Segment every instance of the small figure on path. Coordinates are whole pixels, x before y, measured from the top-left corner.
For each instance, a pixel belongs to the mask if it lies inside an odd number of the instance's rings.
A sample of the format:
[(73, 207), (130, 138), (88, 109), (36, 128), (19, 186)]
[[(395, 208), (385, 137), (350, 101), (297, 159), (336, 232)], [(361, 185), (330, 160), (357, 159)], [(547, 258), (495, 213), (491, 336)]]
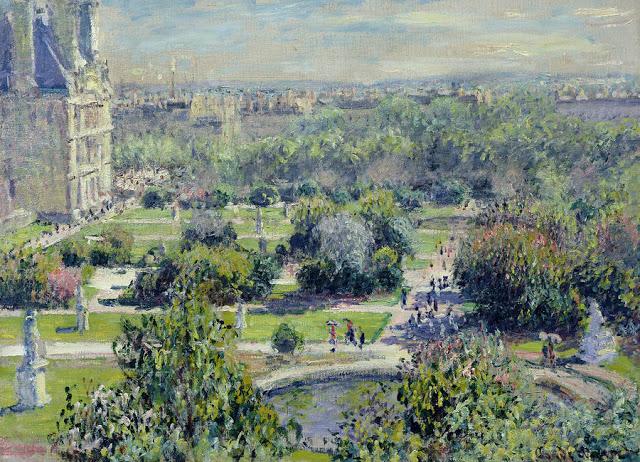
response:
[(335, 324), (331, 324), (330, 329), (330, 338), (329, 342), (332, 347), (330, 351), (335, 354), (336, 349), (337, 339), (336, 328)]
[(357, 344), (355, 337), (355, 332), (352, 321), (348, 319), (344, 320), (347, 321), (347, 329), (345, 337), (345, 344), (352, 343), (355, 347)]
[(360, 330), (359, 347), (362, 351), (363, 346), (365, 342), (365, 333), (363, 329), (361, 327)]
[(550, 367), (555, 367), (556, 365), (556, 354), (554, 350), (553, 343), (550, 339), (549, 341), (548, 348), (548, 355), (549, 363)]
[(402, 309), (405, 309), (407, 304), (407, 290), (404, 286), (401, 291), (401, 299)]
[(434, 306), (434, 311), (437, 312), (438, 310), (438, 303), (436, 299), (434, 297), (433, 308)]

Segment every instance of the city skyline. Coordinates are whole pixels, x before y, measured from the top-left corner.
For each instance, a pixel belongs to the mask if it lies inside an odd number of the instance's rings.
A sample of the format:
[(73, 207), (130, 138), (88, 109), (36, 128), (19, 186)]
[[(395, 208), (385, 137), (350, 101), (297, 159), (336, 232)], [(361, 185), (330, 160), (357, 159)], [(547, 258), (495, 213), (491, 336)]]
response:
[(134, 3), (128, 0), (104, 0), (99, 17), (101, 53), (108, 60), (112, 78), (117, 81), (160, 84), (169, 82), (172, 59), (177, 61), (176, 81), (261, 81), (296, 80), (373, 82), (387, 80), (417, 79), (462, 74), (508, 73), (605, 75), (612, 73), (636, 73), (640, 66), (640, 31), (637, 7), (632, 0), (615, 0), (604, 3), (588, 0), (543, 0), (532, 6), (521, 0), (481, 0), (473, 3), (462, 0), (413, 1), (309, 1), (275, 0), (214, 2), (206, 0), (152, 0)]

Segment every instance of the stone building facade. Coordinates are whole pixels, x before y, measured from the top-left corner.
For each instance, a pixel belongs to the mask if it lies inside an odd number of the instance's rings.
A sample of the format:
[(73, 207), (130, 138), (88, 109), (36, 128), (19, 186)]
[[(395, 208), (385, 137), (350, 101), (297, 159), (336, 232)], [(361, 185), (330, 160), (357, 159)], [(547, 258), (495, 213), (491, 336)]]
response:
[(90, 0), (0, 0), (0, 227), (7, 227), (23, 218), (26, 211), (55, 222), (70, 222), (92, 210), (98, 210), (111, 199), (111, 161), (112, 143), (111, 100), (112, 92), (105, 63), (99, 59), (96, 43), (96, 19), (97, 1)]

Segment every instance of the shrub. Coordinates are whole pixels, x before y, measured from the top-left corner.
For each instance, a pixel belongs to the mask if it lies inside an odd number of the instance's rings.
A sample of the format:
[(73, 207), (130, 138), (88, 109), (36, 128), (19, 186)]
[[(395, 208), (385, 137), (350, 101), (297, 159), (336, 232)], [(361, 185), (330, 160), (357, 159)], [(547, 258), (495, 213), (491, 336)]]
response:
[(114, 226), (105, 230), (101, 235), (103, 241), (90, 246), (89, 253), (89, 261), (92, 266), (114, 266), (126, 264), (130, 263), (134, 240), (132, 235), (119, 226)]
[(425, 200), (425, 196), (424, 192), (419, 190), (413, 191), (408, 188), (395, 188), (393, 192), (395, 200), (399, 203), (402, 208), (409, 211), (417, 209), (421, 207)]
[(376, 281), (374, 276), (369, 272), (365, 271), (346, 262), (338, 269), (333, 262), (323, 259), (318, 259), (305, 262), (298, 271), (296, 276), (301, 288), (301, 290), (318, 294), (325, 292), (337, 294), (361, 296), (370, 294), (374, 292), (376, 288)]
[(332, 191), (330, 195), (332, 201), (339, 205), (345, 205), (351, 201), (352, 198), (347, 189), (339, 188)]
[(304, 346), (304, 337), (294, 329), (286, 323), (281, 323), (277, 329), (273, 333), (271, 340), (272, 348), (282, 354), (292, 354), (296, 351), (302, 350)]
[(228, 204), (235, 199), (235, 192), (232, 186), (224, 184), (220, 184), (212, 192), (205, 195), (205, 207), (209, 209), (214, 208), (223, 208)]
[(568, 263), (568, 254), (551, 239), (541, 232), (505, 223), (486, 228), (461, 246), (454, 263), (454, 277), (464, 294), (476, 303), (478, 314), (486, 318), (496, 325), (506, 327), (527, 327), (574, 328), (585, 313), (574, 300), (577, 296), (571, 285), (571, 267)]
[(142, 204), (144, 208), (158, 208), (162, 209), (166, 205), (167, 199), (166, 195), (160, 190), (157, 188), (151, 187), (146, 189), (143, 195), (142, 200)]
[(431, 197), (434, 202), (441, 205), (461, 205), (469, 198), (469, 188), (458, 181), (452, 180), (454, 181), (444, 181), (433, 186), (431, 192)]
[(403, 274), (399, 264), (398, 254), (391, 247), (382, 247), (375, 252), (372, 260), (375, 270), (376, 281), (378, 286), (385, 291), (392, 291), (400, 287), (403, 281)]
[(267, 207), (276, 203), (279, 199), (279, 194), (277, 188), (273, 186), (269, 185), (261, 185), (254, 188), (251, 192), (249, 197), (249, 201), (254, 205), (258, 207)]
[(60, 267), (48, 274), (48, 282), (51, 296), (57, 303), (64, 303), (72, 298), (75, 294), (76, 289), (81, 280), (80, 271), (76, 268), (72, 268)]
[(59, 250), (60, 256), (61, 254), (63, 264), (68, 267), (79, 267), (86, 261), (88, 254), (88, 249), (85, 242), (78, 240), (65, 240), (60, 243)]
[(319, 195), (321, 193), (320, 188), (316, 182), (312, 180), (308, 180), (299, 185), (297, 189), (297, 195), (300, 197), (311, 197)]
[(222, 245), (227, 246), (234, 242), (237, 238), (237, 234), (231, 223), (223, 219), (219, 212), (209, 211), (195, 212), (190, 223), (183, 233), (183, 238), (182, 247), (188, 250), (197, 242), (210, 246)]
[(249, 284), (243, 290), (243, 298), (248, 299), (258, 299), (266, 297), (271, 293), (273, 286), (272, 281), (280, 275), (281, 268), (276, 257), (259, 253), (252, 255), (253, 266), (248, 278)]

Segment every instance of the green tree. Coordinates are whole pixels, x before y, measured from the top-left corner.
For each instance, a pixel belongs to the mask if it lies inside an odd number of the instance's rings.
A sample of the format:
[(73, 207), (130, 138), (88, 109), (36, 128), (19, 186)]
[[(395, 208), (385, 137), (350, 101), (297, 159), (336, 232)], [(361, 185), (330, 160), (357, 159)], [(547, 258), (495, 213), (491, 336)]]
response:
[(279, 460), (289, 451), (293, 443), (289, 438), (290, 431), (280, 425), (278, 416), (272, 407), (264, 403), (253, 387), (251, 379), (229, 354), (230, 343), (236, 334), (221, 322), (209, 308), (189, 295), (194, 286), (189, 279), (181, 279), (182, 294), (176, 297), (170, 310), (162, 316), (143, 316), (141, 324), (123, 321), (123, 333), (113, 346), (120, 366), (127, 379), (110, 389), (102, 386), (92, 393), (90, 402), (74, 402), (71, 390), (67, 388), (67, 407), (62, 410), (56, 433), (50, 436), (54, 451), (68, 459), (85, 461), (130, 460)]

